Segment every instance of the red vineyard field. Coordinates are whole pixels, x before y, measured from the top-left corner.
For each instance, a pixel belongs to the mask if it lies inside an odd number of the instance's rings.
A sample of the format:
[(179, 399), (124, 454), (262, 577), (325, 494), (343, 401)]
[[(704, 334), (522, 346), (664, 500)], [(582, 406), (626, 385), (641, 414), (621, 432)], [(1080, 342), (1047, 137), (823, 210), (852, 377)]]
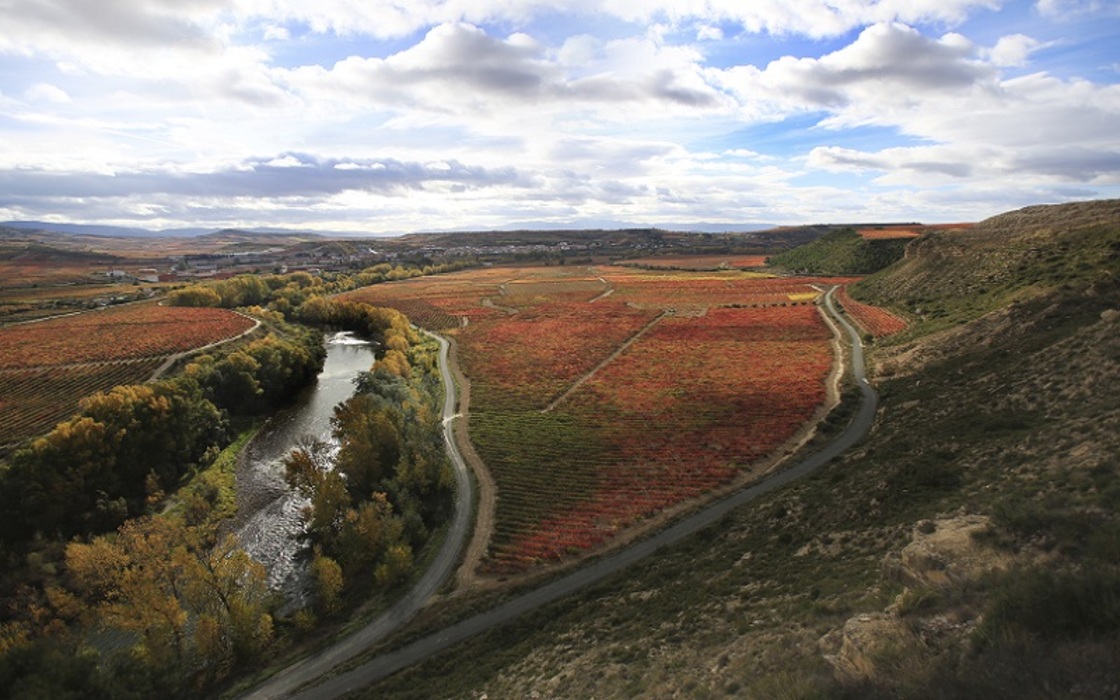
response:
[(705, 255), (673, 255), (623, 260), (619, 264), (627, 266), (689, 270), (745, 269), (752, 268), (761, 268), (766, 266), (768, 256), (762, 255), (737, 255), (727, 256)]
[[(505, 416), (521, 426), (522, 440), (539, 443), (526, 449), (536, 464), (511, 464), (499, 453), (493, 463), (501, 493), (490, 568), (494, 573), (510, 573), (543, 561), (552, 561), (594, 547), (624, 529), (677, 504), (703, 494), (734, 479), (749, 465), (767, 456), (795, 434), (825, 399), (825, 379), (831, 367), (830, 334), (812, 306), (714, 309), (701, 318), (668, 317), (662, 320), (622, 355), (590, 379), (548, 417)], [(565, 497), (540, 503), (539, 494), (559, 494)]]
[(156, 357), (182, 352), (235, 336), (251, 328), (254, 321), (223, 309), (203, 308), (167, 307), (150, 304), (135, 304), (31, 323), (0, 328), (0, 370)]
[(904, 320), (884, 309), (856, 301), (849, 296), (845, 285), (838, 290), (836, 296), (841, 305), (863, 330), (875, 337), (881, 337), (897, 333), (905, 329), (907, 324)]
[(0, 371), (0, 445), (10, 444), (43, 433), (75, 412), (81, 399), (96, 392), (106, 391), (118, 385), (145, 382), (163, 362), (162, 357), (143, 360), (21, 370)]
[(682, 310), (700, 310), (716, 306), (788, 305), (814, 302), (820, 293), (813, 285), (823, 286), (851, 282), (856, 278), (818, 278), (776, 277), (765, 273), (745, 272), (704, 272), (700, 273), (645, 271), (614, 268), (604, 274), (604, 278), (615, 288), (618, 298), (638, 306)]
[(496, 267), (372, 286), (346, 296), (399, 309), (418, 325), (456, 337), (461, 366), (471, 383), (469, 426), (472, 441), (498, 486), (493, 538), (484, 571), (498, 576), (585, 552), (667, 509), (729, 483), (780, 448), (809, 422), (826, 397), (825, 383), (833, 361), (830, 333), (815, 305), (825, 284), (844, 284), (852, 279), (788, 278), (736, 270), (697, 272), (610, 267)]
[(161, 364), (170, 356), (234, 337), (252, 328), (255, 321), (224, 309), (164, 307), (153, 304), (136, 304), (0, 328), (0, 445), (8, 445), (44, 432), (73, 413), (82, 397), (120, 385), (147, 381)]

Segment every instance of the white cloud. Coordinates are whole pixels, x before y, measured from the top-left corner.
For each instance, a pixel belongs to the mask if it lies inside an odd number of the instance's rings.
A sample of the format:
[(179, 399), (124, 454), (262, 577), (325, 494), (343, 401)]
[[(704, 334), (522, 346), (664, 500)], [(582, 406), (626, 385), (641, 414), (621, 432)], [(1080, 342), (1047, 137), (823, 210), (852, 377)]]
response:
[[(11, 128), (0, 125), (0, 211), (32, 213), (37, 207), (76, 217), (119, 217), (121, 211), (152, 219), (289, 224), (309, 221), (347, 228), (415, 229), (432, 220), (475, 228), (515, 221), (656, 223), (668, 220), (827, 220), (831, 211), (931, 212), (958, 191), (978, 208), (997, 199), (998, 185), (1014, 175), (1017, 191), (1070, 196), (1112, 186), (1120, 169), (1120, 87), (1052, 75), (1050, 44), (1078, 45), (1037, 18), (1110, 9), (1091, 1), (1043, 0), (1019, 30), (988, 47), (974, 42), (969, 16), (999, 12), (999, 0), (490, 0), (100, 0), (0, 0), (0, 58), (19, 54), (20, 76), (0, 75), (1, 102)], [(820, 55), (820, 44), (796, 36), (834, 39), (856, 32), (845, 47)], [(787, 130), (814, 122), (807, 147)], [(1062, 76), (1077, 75), (1069, 52), (1063, 52)]]
[(1049, 19), (1063, 21), (1082, 16), (1108, 12), (1114, 15), (1120, 13), (1119, 9), (1112, 2), (1097, 0), (1038, 0), (1035, 6), (1040, 15)]
[(60, 105), (70, 103), (72, 98), (62, 89), (52, 84), (46, 83), (38, 83), (24, 91), (24, 98), (32, 102), (46, 102)]
[(771, 98), (790, 105), (813, 109), (824, 108), (841, 109), (852, 103), (872, 101), (878, 104), (903, 105), (926, 98), (931, 94), (957, 93), (977, 86), (994, 77), (994, 70), (976, 60), (974, 47), (962, 36), (949, 33), (939, 40), (924, 37), (913, 28), (898, 24), (878, 24), (864, 30), (852, 44), (818, 59), (786, 57), (773, 62), (763, 71), (747, 72), (750, 79), (749, 88), (765, 90)]
[(1044, 46), (1035, 39), (1022, 34), (1015, 34), (999, 38), (997, 43), (988, 53), (991, 61), (994, 65), (1004, 67), (1020, 67), (1029, 64), (1030, 54)]
[(823, 146), (813, 149), (807, 162), (810, 167), (859, 172), (882, 171), (882, 183), (918, 185), (926, 178), (963, 180), (972, 177), (1037, 176), (1047, 181), (1114, 182), (1120, 177), (1120, 138), (1115, 126), (1120, 122), (1120, 86), (1097, 86), (1083, 80), (1065, 81), (1042, 72), (1005, 80), (999, 68), (1024, 59), (1039, 43), (1021, 34), (1003, 38), (992, 51), (980, 49), (956, 33), (932, 40), (901, 24), (883, 24), (867, 28), (851, 45), (819, 58), (783, 58), (760, 70), (748, 67), (728, 71), (722, 78), (743, 102), (745, 112), (777, 119), (800, 112), (822, 113), (819, 126), (837, 131), (859, 126), (887, 127), (932, 145), (870, 150)]
[(291, 88), (311, 100), (344, 100), (355, 109), (362, 105), (376, 109), (415, 110), (451, 114), (496, 114), (514, 105), (526, 108), (558, 106), (568, 111), (579, 104), (591, 108), (631, 102), (657, 104), (663, 109), (698, 110), (720, 108), (723, 97), (705, 82), (698, 64), (700, 56), (691, 50), (674, 47), (660, 47), (640, 38), (602, 43), (579, 37), (569, 40), (554, 54), (525, 34), (515, 34), (505, 39), (494, 37), (474, 25), (448, 24), (433, 28), (418, 44), (386, 58), (348, 57), (328, 69), (314, 65), (287, 72), (284, 79)]
[(720, 27), (705, 24), (698, 27), (696, 36), (698, 41), (719, 41), (723, 40), (724, 36), (722, 29)]

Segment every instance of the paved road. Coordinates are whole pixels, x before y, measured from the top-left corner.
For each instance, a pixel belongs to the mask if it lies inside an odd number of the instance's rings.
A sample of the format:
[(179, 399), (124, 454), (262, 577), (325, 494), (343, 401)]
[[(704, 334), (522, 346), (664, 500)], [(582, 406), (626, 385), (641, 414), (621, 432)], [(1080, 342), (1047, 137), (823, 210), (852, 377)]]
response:
[(457, 563), (471, 526), (471, 515), (473, 496), (466, 465), (459, 452), (452, 435), (457, 400), (448, 360), (449, 341), (434, 335), (440, 343), (440, 367), (445, 390), (445, 399), (443, 410), (444, 440), (454, 468), (456, 483), (455, 515), (445, 540), (431, 565), (413, 589), (387, 611), (360, 630), (330, 647), (304, 659), (276, 674), (244, 697), (253, 700), (287, 697), (297, 688), (323, 676), (331, 669), (363, 652), (411, 619), (448, 579)]
[(519, 616), (583, 589), (718, 521), (733, 510), (806, 476), (851, 448), (869, 432), (875, 418), (878, 397), (866, 379), (862, 344), (858, 332), (836, 311), (833, 300), (834, 287), (825, 295), (825, 306), (849, 337), (851, 348), (851, 370), (861, 392), (860, 405), (851, 423), (832, 442), (803, 460), (763, 481), (722, 499), (649, 538), (601, 559), (571, 574), (389, 653), (375, 658), (351, 670), (300, 691), (294, 698), (322, 700), (339, 697), (362, 688), (476, 635), (511, 621)]

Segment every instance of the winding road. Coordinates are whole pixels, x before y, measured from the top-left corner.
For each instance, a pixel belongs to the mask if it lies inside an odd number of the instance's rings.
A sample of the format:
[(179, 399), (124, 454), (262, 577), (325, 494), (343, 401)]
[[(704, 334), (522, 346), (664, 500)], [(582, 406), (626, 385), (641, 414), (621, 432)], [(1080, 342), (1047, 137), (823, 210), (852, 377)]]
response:
[(446, 448), (453, 465), (456, 483), (455, 515), (442, 545), (428, 569), (409, 593), (359, 631), (277, 673), (243, 697), (248, 700), (287, 697), (295, 690), (323, 676), (333, 668), (362, 653), (412, 618), (448, 579), (453, 571), (470, 530), (473, 495), (466, 465), (453, 438), (453, 424), (456, 418), (457, 396), (448, 358), (449, 344), (446, 339), (433, 335), (440, 343), (439, 363), (446, 396), (442, 412)]
[[(850, 423), (834, 440), (789, 468), (725, 497), (648, 538), (600, 559), (568, 575), (497, 606), (314, 685), (308, 685), (292, 694), (292, 690), (319, 677), (334, 665), (351, 658), (413, 614), (448, 575), (451, 564), (439, 560), (423, 579), (435, 582), (429, 587), (418, 586), (408, 597), (371, 625), (327, 650), (284, 671), (248, 697), (267, 698), (290, 694), (293, 698), (322, 700), (337, 698), (364, 687), (483, 632), (512, 621), (519, 616), (588, 587), (714, 523), (732, 511), (808, 475), (853, 447), (872, 429), (879, 398), (865, 376), (863, 346), (858, 332), (836, 310), (833, 298), (834, 286), (824, 296), (824, 306), (850, 339), (852, 375), (862, 393), (859, 408)], [(456, 465), (456, 474), (466, 479), (465, 468), (451, 437), (450, 423), (454, 415), (454, 389), (446, 364), (447, 345), (443, 340), (440, 358), (448, 399), (444, 411), (448, 449)], [(455, 532), (461, 521), (464, 535), (449, 535), (440, 554), (451, 551), (454, 540), (465, 535), (470, 508), (457, 503)], [(460, 484), (459, 494), (469, 491)]]

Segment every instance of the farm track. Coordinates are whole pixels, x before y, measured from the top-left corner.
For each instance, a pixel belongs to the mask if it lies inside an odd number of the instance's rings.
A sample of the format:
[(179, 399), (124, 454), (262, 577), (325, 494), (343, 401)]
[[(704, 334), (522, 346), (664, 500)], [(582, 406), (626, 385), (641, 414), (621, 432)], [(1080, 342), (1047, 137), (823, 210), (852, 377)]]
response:
[(477, 583), (476, 571), (486, 553), (493, 534), (496, 512), (497, 486), (492, 474), (476, 451), (470, 439), (468, 415), (470, 410), (471, 390), (470, 380), (462, 373), (457, 357), (458, 349), (455, 339), (449, 339), (448, 368), (459, 388), (458, 411), (462, 417), (455, 432), (455, 436), (461, 455), (475, 475), (478, 490), (477, 509), (472, 537), (462, 557), (456, 577), (456, 589), (463, 592)]
[[(321, 683), (304, 687), (291, 697), (320, 700), (340, 697), (360, 689), (477, 635), (505, 624), (520, 616), (588, 587), (715, 523), (732, 511), (810, 474), (853, 447), (869, 432), (874, 421), (879, 397), (866, 379), (862, 345), (858, 331), (837, 312), (833, 301), (834, 287), (825, 296), (824, 303), (829, 313), (849, 339), (851, 372), (861, 394), (859, 407), (850, 423), (837, 437), (816, 452), (808, 455), (792, 466), (731, 494), (685, 517), (654, 535), (599, 559), (569, 574), (514, 598), (490, 610), (475, 615), (330, 678)], [(251, 697), (280, 697), (282, 694), (256, 694)]]
[(398, 629), (414, 616), (449, 579), (459, 558), (471, 526), (473, 492), (466, 465), (458, 448), (454, 426), (462, 417), (457, 411), (458, 400), (449, 360), (450, 342), (442, 337), (431, 333), (440, 343), (439, 363), (445, 394), (442, 417), (445, 446), (454, 469), (456, 488), (454, 516), (444, 540), (431, 564), (414, 587), (385, 612), (352, 634), (284, 669), (244, 696), (247, 700), (284, 697), (303, 685), (323, 676), (336, 667), (357, 656)]
[(574, 393), (585, 383), (594, 377), (599, 371), (613, 362), (646, 333), (665, 318), (667, 314), (663, 312), (653, 319), (624, 342), (605, 359), (578, 380), (543, 409), (541, 413), (548, 413)]
[(260, 320), (233, 310), (233, 312), (247, 319), (253, 321), (253, 325), (248, 329), (235, 336), (214, 342), (207, 345), (171, 355), (160, 367), (156, 369), (148, 380), (150, 382), (154, 382), (173, 367), (176, 363), (182, 359), (193, 355), (222, 345), (245, 337), (259, 329), (262, 324)]
[[(5, 392), (16, 391), (11, 384), (23, 387), (18, 391), (33, 390), (41, 396), (46, 392), (58, 398), (62, 395), (62, 401), (49, 406), (38, 406), (33, 414), (25, 412), (13, 412), (11, 406), (4, 406), (0, 414), (4, 421), (4, 428), (0, 432), (0, 453), (6, 453), (24, 440), (46, 431), (75, 412), (81, 399), (98, 392), (108, 391), (115, 386), (155, 381), (182, 359), (245, 337), (259, 329), (262, 321), (238, 312), (232, 312), (251, 321), (251, 327), (240, 333), (199, 347), (176, 353), (168, 353), (112, 359), (0, 368), (0, 379)], [(46, 388), (61, 375), (69, 373), (78, 388), (72, 393), (60, 394)], [(69, 314), (52, 318), (62, 318), (76, 314)], [(5, 399), (19, 398), (8, 395)]]

